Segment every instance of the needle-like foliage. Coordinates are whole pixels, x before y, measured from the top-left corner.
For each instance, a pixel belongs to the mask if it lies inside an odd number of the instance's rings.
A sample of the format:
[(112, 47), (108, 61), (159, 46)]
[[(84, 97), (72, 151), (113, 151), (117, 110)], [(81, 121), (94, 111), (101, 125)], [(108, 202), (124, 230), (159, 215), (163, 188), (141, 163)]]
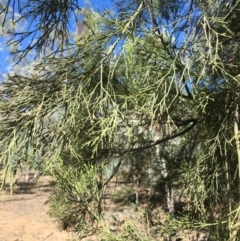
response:
[[(240, 1), (165, 0), (139, 0), (117, 1), (114, 10), (105, 10), (98, 12), (88, 8), (80, 10), (77, 1), (43, 1), (18, 1), (18, 10), (22, 15), (18, 21), (27, 20), (30, 25), (26, 32), (14, 33), (10, 43), (19, 43), (31, 36), (29, 45), (22, 49), (19, 61), (34, 49), (37, 56), (43, 53), (41, 61), (35, 65), (34, 72), (23, 75), (17, 74), (9, 75), (2, 92), (0, 105), (1, 121), (0, 131), (1, 161), (7, 164), (1, 175), (4, 180), (13, 158), (20, 164), (39, 152), (47, 169), (54, 174), (62, 161), (66, 164), (66, 156), (71, 159), (69, 168), (85, 165), (102, 167), (117, 160), (112, 177), (120, 166), (142, 153), (144, 166), (147, 154), (155, 152), (155, 147), (161, 146), (161, 154), (168, 162), (168, 169), (173, 181), (181, 188), (185, 186), (189, 209), (197, 217), (211, 223), (213, 219), (218, 219), (219, 225), (212, 226), (213, 233), (219, 233), (218, 240), (238, 240), (240, 217), (239, 213), (240, 179), (239, 108), (239, 21)], [(72, 15), (76, 21), (77, 34), (73, 36), (69, 34), (69, 22)], [(8, 14), (10, 6), (17, 11), (15, 0), (6, 2), (3, 13)]]

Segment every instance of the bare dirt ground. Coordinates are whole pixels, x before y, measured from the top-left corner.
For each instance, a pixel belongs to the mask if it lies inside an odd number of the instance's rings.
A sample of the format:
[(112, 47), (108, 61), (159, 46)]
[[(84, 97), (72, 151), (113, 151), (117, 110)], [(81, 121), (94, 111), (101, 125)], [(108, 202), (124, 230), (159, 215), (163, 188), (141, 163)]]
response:
[(43, 176), (38, 182), (32, 179), (27, 182), (24, 181), (24, 177), (20, 173), (20, 177), (13, 190), (12, 196), (7, 182), (5, 191), (1, 193), (0, 200), (0, 241), (72, 241), (77, 239), (70, 234), (65, 232), (61, 232), (52, 218), (47, 214), (48, 210), (48, 206), (45, 204), (53, 188), (50, 176)]
[[(52, 177), (48, 176), (42, 176), (38, 181), (33, 179), (33, 173), (30, 173), (30, 179), (27, 183), (25, 180), (25, 175), (18, 170), (16, 177), (17, 182), (14, 186), (12, 195), (9, 186), (9, 182), (6, 183), (4, 192), (0, 192), (0, 241), (78, 241), (77, 236), (63, 231), (61, 232), (52, 218), (49, 217), (48, 212), (48, 206), (46, 203), (53, 189)], [(105, 214), (109, 216), (110, 221), (113, 214), (118, 221), (118, 225), (116, 222), (112, 228), (114, 231), (122, 221), (127, 220), (131, 217), (131, 220), (138, 219), (138, 213), (134, 211), (132, 212), (126, 208), (127, 212), (125, 212), (124, 206), (120, 206), (113, 203), (111, 196), (117, 191), (113, 179), (108, 188), (107, 197), (104, 202), (105, 210)], [(207, 241), (206, 233), (186, 232), (188, 233), (179, 233), (180, 237), (185, 237), (182, 239), (173, 238), (170, 240), (199, 241)], [(101, 239), (97, 236), (94, 236), (83, 240), (92, 240), (96, 241)], [(162, 221), (166, 220), (166, 215), (163, 213)], [(137, 223), (139, 230), (143, 227)], [(158, 240), (163, 240), (163, 237), (158, 237)]]

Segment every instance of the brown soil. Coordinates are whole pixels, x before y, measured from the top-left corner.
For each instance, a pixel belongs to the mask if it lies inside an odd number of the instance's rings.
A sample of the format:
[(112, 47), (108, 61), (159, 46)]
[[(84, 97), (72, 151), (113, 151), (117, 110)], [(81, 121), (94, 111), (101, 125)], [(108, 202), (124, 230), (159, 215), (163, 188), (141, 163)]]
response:
[(20, 176), (19, 180), (13, 189), (13, 194), (11, 195), (8, 182), (7, 182), (5, 191), (1, 193), (0, 202), (0, 241), (69, 241), (76, 240), (77, 237), (65, 232), (61, 232), (52, 218), (47, 214), (48, 210), (46, 203), (52, 189), (51, 177), (47, 176), (43, 176), (38, 182), (32, 179), (27, 182), (24, 181), (24, 177)]
[[(24, 180), (25, 176), (18, 171), (16, 178), (17, 182), (14, 186), (12, 195), (9, 186), (9, 182), (6, 182), (5, 189), (1, 194), (0, 199), (0, 241), (78, 241), (77, 236), (63, 231), (61, 232), (52, 218), (49, 217), (48, 212), (48, 206), (46, 203), (53, 188), (51, 176), (43, 176), (37, 181), (33, 179), (33, 173), (31, 173), (31, 179), (27, 182)], [(120, 227), (122, 222), (129, 219), (136, 220), (136, 224), (140, 232), (143, 225), (138, 223), (139, 213), (134, 211), (134, 208), (129, 209), (129, 207), (114, 204), (110, 197), (118, 191), (114, 183), (115, 179), (110, 182), (106, 195), (106, 199), (104, 200), (105, 212), (108, 221), (110, 221), (109, 225), (110, 229), (114, 230)], [(192, 241), (207, 241), (206, 233), (188, 232), (184, 233), (179, 233), (179, 237), (185, 237), (181, 240)], [(92, 240), (96, 241), (101, 239), (97, 236), (93, 236), (81, 240)], [(166, 218), (166, 216), (163, 212), (160, 216), (163, 222)], [(163, 240), (163, 237), (159, 237), (155, 240)], [(146, 190), (144, 190), (143, 196), (146, 196)], [(114, 216), (118, 223), (111, 218)], [(176, 241), (177, 237), (170, 239)], [(139, 194), (139, 199), (141, 196), (141, 191)]]

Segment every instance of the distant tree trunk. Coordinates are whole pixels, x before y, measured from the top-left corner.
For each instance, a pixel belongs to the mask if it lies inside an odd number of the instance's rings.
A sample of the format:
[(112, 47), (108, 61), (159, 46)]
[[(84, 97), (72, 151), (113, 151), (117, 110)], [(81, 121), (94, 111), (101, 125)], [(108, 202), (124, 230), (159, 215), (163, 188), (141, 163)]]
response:
[[(238, 165), (238, 195), (239, 197), (240, 189), (240, 182), (239, 184), (240, 178), (240, 149), (239, 130), (239, 108), (238, 104), (239, 98), (239, 90), (237, 89), (236, 97), (235, 102), (236, 106), (235, 108), (234, 127), (234, 134), (236, 142), (237, 155)], [(233, 241), (237, 240), (237, 234), (240, 228), (240, 212), (239, 208), (238, 208), (236, 216), (236, 220), (237, 221), (233, 220), (232, 223), (235, 221), (235, 224), (232, 226), (229, 224), (231, 228), (230, 236), (230, 240)], [(238, 200), (238, 205), (240, 208), (240, 200)]]
[[(169, 179), (165, 185), (166, 197), (167, 206), (168, 210), (170, 213), (174, 213), (174, 207), (173, 192), (171, 184)], [(157, 145), (156, 148), (156, 155), (158, 162), (160, 166), (161, 172), (161, 174), (163, 178), (167, 178), (168, 174), (167, 165), (166, 166), (166, 161), (161, 155), (160, 145)], [(159, 139), (161, 134), (159, 133), (160, 134), (156, 134), (154, 140), (155, 138), (155, 141)]]

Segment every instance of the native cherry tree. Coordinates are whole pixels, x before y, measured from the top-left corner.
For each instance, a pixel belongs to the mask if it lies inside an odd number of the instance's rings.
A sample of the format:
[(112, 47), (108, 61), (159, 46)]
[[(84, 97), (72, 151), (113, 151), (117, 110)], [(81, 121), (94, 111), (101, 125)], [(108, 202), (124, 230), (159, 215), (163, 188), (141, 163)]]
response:
[[(18, 23), (25, 20), (28, 27), (21, 31), (13, 31), (9, 44), (19, 46), (17, 64), (27, 60), (32, 52), (39, 59), (31, 73), (10, 73), (2, 91), (0, 104), (1, 118), (0, 132), (1, 160), (7, 164), (2, 173), (2, 180), (10, 170), (9, 166), (12, 158), (17, 156), (19, 165), (39, 152), (45, 167), (58, 181), (59, 185), (55, 195), (57, 201), (62, 196), (66, 197), (58, 206), (64, 215), (57, 215), (63, 228), (74, 227), (76, 231), (83, 230), (87, 233), (95, 232), (93, 223), (101, 216), (101, 205), (104, 188), (122, 165), (126, 169), (134, 165), (138, 173), (151, 172), (150, 179), (154, 179), (160, 173), (158, 180), (165, 188), (166, 195), (171, 196), (172, 188), (182, 189), (189, 204), (188, 212), (201, 223), (201, 227), (208, 227), (210, 237), (214, 240), (239, 240), (240, 151), (239, 134), (239, 30), (240, 2), (233, 0), (172, 0), (168, 1), (140, 0), (116, 1), (116, 7), (112, 10), (107, 9), (96, 11), (90, 8), (80, 8), (77, 0), (65, 1), (60, 0), (44, 1), (19, 1), (11, 0), (1, 5), (2, 27), (7, 26), (5, 18), (12, 14), (12, 21)], [(105, 175), (109, 165), (112, 165), (111, 174)], [(65, 202), (69, 197), (75, 201), (73, 210), (72, 202)], [(75, 35), (71, 34), (73, 25), (76, 30)], [(17, 12), (20, 17), (16, 18), (13, 14)], [(74, 215), (78, 209), (79, 216)]]

